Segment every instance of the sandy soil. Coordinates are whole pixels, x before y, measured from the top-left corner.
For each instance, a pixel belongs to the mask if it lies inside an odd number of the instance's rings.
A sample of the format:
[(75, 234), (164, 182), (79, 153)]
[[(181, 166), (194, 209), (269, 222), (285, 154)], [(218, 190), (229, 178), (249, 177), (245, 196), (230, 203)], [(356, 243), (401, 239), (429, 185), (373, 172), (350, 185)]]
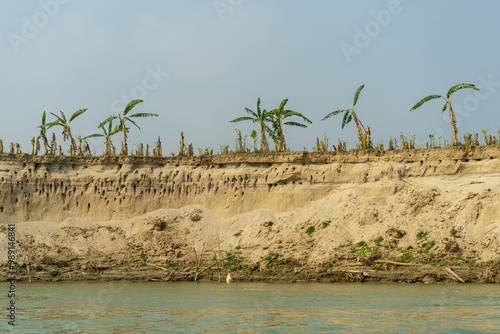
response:
[[(18, 279), (25, 280), (29, 266), (31, 280), (137, 280), (141, 281), (216, 280), (230, 269), (235, 280), (260, 281), (328, 281), (437, 282), (500, 282), (500, 150), (496, 147), (474, 150), (408, 150), (386, 156), (380, 152), (354, 152), (347, 156), (297, 154), (247, 157), (247, 163), (209, 160), (204, 162), (190, 160), (159, 163), (147, 161), (55, 161), (30, 159), (26, 157), (0, 157), (0, 253), (7, 254), (7, 223), (16, 223)], [(3, 279), (7, 278), (7, 256), (0, 257)]]

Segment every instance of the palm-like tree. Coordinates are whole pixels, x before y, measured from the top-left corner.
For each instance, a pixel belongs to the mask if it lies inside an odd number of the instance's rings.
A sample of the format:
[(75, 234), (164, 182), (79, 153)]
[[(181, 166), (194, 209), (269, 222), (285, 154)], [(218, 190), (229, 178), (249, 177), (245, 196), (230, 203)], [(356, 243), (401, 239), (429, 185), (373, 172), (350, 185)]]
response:
[(326, 115), (322, 120), (323, 121), (337, 114), (344, 113), (342, 124), (342, 129), (352, 120), (354, 120), (358, 134), (358, 137), (360, 148), (365, 148), (370, 146), (370, 142), (368, 134), (369, 134), (369, 127), (365, 128), (357, 116), (355, 109), (359, 96), (360, 92), (361, 92), (365, 85), (361, 85), (357, 90), (355, 94), (354, 99), (353, 106), (349, 109), (343, 109), (334, 111)]
[(457, 133), (456, 122), (456, 117), (453, 111), (451, 103), (451, 98), (453, 93), (461, 89), (469, 88), (474, 90), (479, 91), (479, 88), (475, 87), (475, 85), (462, 83), (454, 86), (450, 88), (446, 96), (446, 98), (440, 95), (430, 95), (426, 97), (421, 100), (412, 108), (409, 110), (411, 111), (415, 110), (425, 103), (429, 101), (434, 99), (441, 98), (445, 100), (445, 103), (442, 109), (443, 113), (449, 106), (449, 111), (450, 119), (452, 127), (453, 135), (453, 145), (458, 145)]
[[(105, 155), (111, 155), (112, 151), (113, 144), (112, 143), (111, 138), (113, 135), (122, 131), (121, 126), (121, 124), (117, 125), (113, 128), (113, 119), (108, 119), (100, 123), (98, 127), (99, 128), (103, 131), (103, 134), (95, 133), (97, 134), (92, 134), (83, 138), (85, 140), (89, 138), (100, 137), (105, 137)], [(127, 127), (126, 132), (130, 131)], [(106, 124), (107, 126), (107, 131), (106, 128)]]
[(291, 126), (295, 126), (305, 128), (307, 127), (307, 125), (300, 123), (292, 121), (285, 122), (285, 119), (290, 117), (295, 116), (302, 118), (306, 123), (312, 124), (312, 122), (302, 114), (291, 110), (286, 110), (285, 107), (289, 99), (284, 99), (280, 104), (279, 108), (269, 111), (269, 118), (272, 123), (273, 127), (273, 132), (268, 128), (271, 137), (278, 143), (277, 148), (279, 152), (286, 152), (286, 143), (283, 131), (283, 126), (287, 125)]
[(159, 115), (152, 113), (139, 113), (131, 115), (128, 115), (131, 110), (138, 104), (143, 102), (143, 100), (138, 99), (130, 102), (126, 107), (123, 114), (117, 116), (113, 115), (104, 120), (103, 123), (107, 122), (114, 119), (119, 119), (120, 124), (120, 128), (123, 134), (123, 138), (122, 149), (121, 154), (128, 155), (127, 137), (127, 133), (129, 129), (126, 126), (126, 122), (130, 122), (135, 125), (139, 129), (141, 128), (136, 124), (132, 118), (145, 117), (156, 117)]
[(260, 105), (261, 100), (258, 97), (256, 112), (253, 111), (248, 108), (245, 108), (246, 112), (252, 116), (246, 116), (235, 119), (229, 122), (233, 123), (242, 121), (249, 120), (260, 125), (261, 129), (261, 151), (268, 151), (268, 145), (266, 135), (266, 131), (268, 131), (268, 128), (266, 124), (269, 120), (269, 113), (265, 109), (261, 110)]
[(60, 111), (61, 117), (53, 113), (50, 113), (58, 119), (54, 122), (50, 123), (51, 126), (55, 126), (58, 125), (63, 127), (63, 140), (66, 141), (67, 139), (70, 140), (70, 154), (72, 155), (77, 151), (77, 146), (75, 141), (71, 133), (71, 123), (73, 120), (87, 111), (87, 109), (80, 109), (72, 114), (67, 122), (64, 112)]

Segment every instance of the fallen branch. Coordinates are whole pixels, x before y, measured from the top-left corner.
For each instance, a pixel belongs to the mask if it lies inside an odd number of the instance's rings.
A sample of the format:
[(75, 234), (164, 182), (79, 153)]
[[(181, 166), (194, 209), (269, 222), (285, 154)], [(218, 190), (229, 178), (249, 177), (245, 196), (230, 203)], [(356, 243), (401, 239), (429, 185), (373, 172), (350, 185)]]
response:
[(375, 262), (377, 263), (390, 264), (404, 266), (415, 266), (415, 264), (407, 263), (398, 262), (386, 260), (376, 260)]
[(146, 262), (145, 262), (147, 265), (152, 266), (165, 271), (171, 271), (167, 269), (157, 265)]
[(422, 239), (417, 241), (418, 246), (419, 245), (428, 239), (427, 237), (426, 237)]
[(446, 270), (449, 275), (450, 276), (454, 279), (459, 281), (463, 283), (465, 283), (465, 281), (455, 273), (449, 268), (444, 269)]
[(403, 178), (402, 177), (402, 181), (403, 181), (413, 186), (416, 186), (414, 184)]
[(355, 262), (357, 263), (349, 263), (345, 265), (347, 266), (361, 266), (364, 264), (360, 262)]

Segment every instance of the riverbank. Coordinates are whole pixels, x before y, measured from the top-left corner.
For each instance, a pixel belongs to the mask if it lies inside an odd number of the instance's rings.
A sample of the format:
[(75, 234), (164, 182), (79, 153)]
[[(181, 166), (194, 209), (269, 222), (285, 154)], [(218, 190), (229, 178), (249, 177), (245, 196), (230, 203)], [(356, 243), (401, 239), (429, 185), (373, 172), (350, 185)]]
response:
[[(500, 146), (392, 151), (351, 151), (343, 154), (298, 152), (294, 153), (178, 158), (126, 157), (34, 157), (27, 155), (0, 155), (0, 252), (7, 255), (7, 223), (15, 223), (18, 246), (18, 279), (26, 280), (29, 265), (31, 278), (36, 281), (83, 280), (179, 281), (186, 280), (219, 280), (218, 266), (224, 266), (223, 278), (229, 268), (236, 281), (293, 281), (442, 282), (499, 282), (500, 236)], [(6, 279), (7, 258), (1, 256), (2, 280)]]

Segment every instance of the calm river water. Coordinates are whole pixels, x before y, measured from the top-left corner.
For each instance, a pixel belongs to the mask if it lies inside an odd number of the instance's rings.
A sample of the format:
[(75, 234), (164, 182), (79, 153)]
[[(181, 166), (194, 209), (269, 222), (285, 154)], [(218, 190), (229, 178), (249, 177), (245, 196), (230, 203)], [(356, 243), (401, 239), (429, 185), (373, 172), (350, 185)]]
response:
[(500, 285), (362, 284), (285, 284), (243, 283), (224, 284), (208, 283), (78, 283), (42, 283), (17, 285), (15, 330), (7, 324), (8, 286), (1, 284), (4, 315), (0, 328), (0, 332), (37, 333), (500, 333)]

